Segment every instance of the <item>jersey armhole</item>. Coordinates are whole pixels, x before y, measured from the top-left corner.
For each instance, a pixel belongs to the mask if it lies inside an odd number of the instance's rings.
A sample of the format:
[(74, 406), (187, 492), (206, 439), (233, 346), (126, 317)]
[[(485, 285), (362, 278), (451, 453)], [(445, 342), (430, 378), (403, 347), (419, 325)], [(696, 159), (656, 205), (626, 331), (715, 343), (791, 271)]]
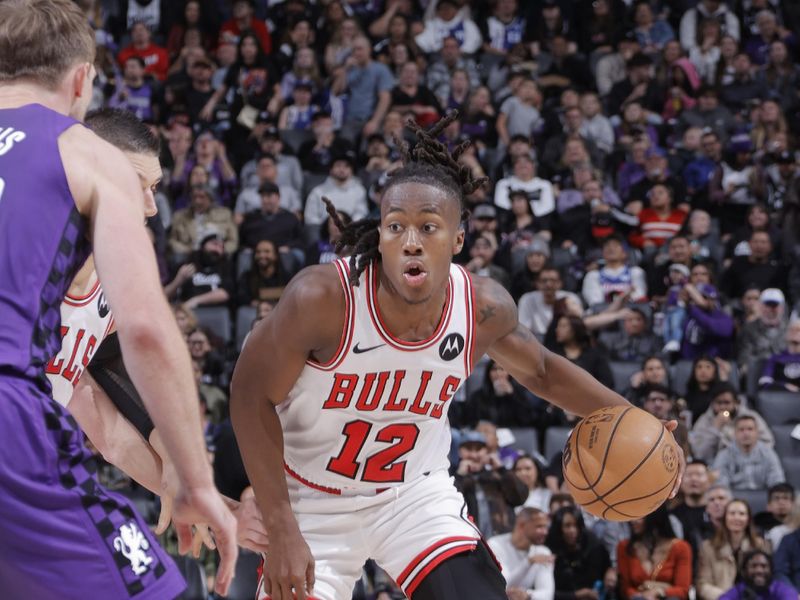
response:
[(466, 327), (467, 338), (466, 343), (466, 350), (464, 354), (465, 371), (466, 377), (470, 376), (475, 363), (474, 350), (474, 343), (476, 335), (476, 325), (477, 323), (475, 313), (476, 307), (474, 286), (471, 275), (468, 271), (458, 264), (458, 267), (464, 277), (465, 285)]
[(339, 259), (331, 263), (336, 267), (339, 278), (344, 294), (345, 304), (343, 325), (343, 329), (338, 348), (330, 360), (324, 363), (317, 362), (311, 358), (306, 359), (306, 364), (312, 367), (322, 370), (329, 371), (337, 368), (347, 354), (352, 341), (353, 333), (355, 326), (355, 307), (354, 294), (351, 286), (349, 282), (349, 266), (345, 259)]

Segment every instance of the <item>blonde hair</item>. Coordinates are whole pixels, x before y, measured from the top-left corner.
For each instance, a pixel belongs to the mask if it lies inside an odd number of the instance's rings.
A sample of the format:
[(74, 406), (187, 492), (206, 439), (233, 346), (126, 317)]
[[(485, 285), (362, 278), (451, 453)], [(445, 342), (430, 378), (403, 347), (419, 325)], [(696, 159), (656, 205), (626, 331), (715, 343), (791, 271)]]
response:
[(0, 4), (0, 83), (24, 79), (28, 79), (51, 89), (58, 86), (68, 69), (81, 62), (93, 63), (95, 58), (95, 45), (94, 34), (85, 15), (72, 0), (3, 0)]

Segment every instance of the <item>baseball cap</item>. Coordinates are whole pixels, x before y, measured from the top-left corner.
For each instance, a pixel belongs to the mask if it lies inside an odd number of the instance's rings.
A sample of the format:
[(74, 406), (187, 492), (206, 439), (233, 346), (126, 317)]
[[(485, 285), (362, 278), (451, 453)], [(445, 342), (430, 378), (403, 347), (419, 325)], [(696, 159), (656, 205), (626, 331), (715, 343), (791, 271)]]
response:
[(497, 213), (496, 209), (493, 205), (489, 204), (481, 204), (476, 206), (472, 213), (474, 218), (479, 219), (494, 219), (497, 217)]
[(267, 125), (262, 134), (262, 138), (280, 139), (278, 128), (271, 124)]
[(551, 254), (549, 245), (543, 238), (538, 237), (533, 239), (526, 249), (526, 255), (537, 253), (541, 254), (549, 258)]
[(208, 242), (213, 240), (218, 241), (224, 242), (224, 238), (221, 233), (215, 231), (207, 234), (200, 240), (199, 247), (202, 249), (204, 245)]
[(774, 288), (767, 288), (762, 291), (759, 298), (761, 303), (768, 304), (785, 304), (785, 298), (783, 293), (780, 289)]
[(352, 150), (347, 150), (333, 156), (331, 166), (338, 161), (346, 161), (351, 167), (351, 168), (355, 169), (357, 165), (357, 157), (356, 153)]
[(486, 444), (486, 440), (485, 436), (481, 433), (476, 431), (467, 431), (463, 432), (459, 441), (459, 447), (470, 443), (479, 444), (485, 446)]
[(690, 272), (687, 266), (679, 263), (672, 263), (669, 267), (669, 271), (676, 271), (680, 272), (683, 276), (688, 277), (690, 276)]

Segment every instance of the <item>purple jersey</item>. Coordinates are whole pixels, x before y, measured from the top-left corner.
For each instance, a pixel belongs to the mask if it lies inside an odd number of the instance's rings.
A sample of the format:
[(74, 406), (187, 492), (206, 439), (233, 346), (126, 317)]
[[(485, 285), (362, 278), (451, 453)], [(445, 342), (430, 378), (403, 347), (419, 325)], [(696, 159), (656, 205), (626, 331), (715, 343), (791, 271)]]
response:
[(0, 373), (32, 379), (41, 389), (50, 391), (43, 371), (48, 361), (61, 347), (60, 306), (72, 279), (91, 251), (86, 234), (86, 222), (78, 212), (67, 182), (58, 147), (58, 136), (77, 121), (35, 103), (14, 109), (0, 110), (0, 323)]

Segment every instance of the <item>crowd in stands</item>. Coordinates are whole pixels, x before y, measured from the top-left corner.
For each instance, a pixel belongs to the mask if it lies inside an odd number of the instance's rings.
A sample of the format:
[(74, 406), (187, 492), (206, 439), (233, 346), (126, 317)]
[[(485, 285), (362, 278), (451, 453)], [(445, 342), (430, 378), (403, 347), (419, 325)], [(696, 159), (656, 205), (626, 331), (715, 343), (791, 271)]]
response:
[[(497, 279), (517, 301), (520, 321), (543, 343), (657, 417), (680, 421), (675, 434), (689, 461), (681, 493), (675, 502), (630, 525), (600, 521), (580, 511), (562, 486), (559, 451), (577, 419), (522, 388), (501, 366), (482, 358), (449, 409), (453, 433), (452, 472), (472, 514), (504, 568), (512, 600), (796, 599), (800, 584), (800, 512), (793, 502), (800, 479), (796, 425), (800, 420), (800, 62), (800, 3), (781, 0), (77, 0), (95, 29), (98, 48), (93, 107), (112, 106), (133, 111), (161, 137), (164, 180), (157, 193), (159, 215), (149, 220), (164, 285), (193, 358), (208, 444), (221, 490), (236, 499), (248, 486), (227, 415), (227, 389), (236, 356), (253, 322), (268, 314), (293, 276), (304, 266), (335, 261), (338, 231), (321, 198), (330, 198), (344, 223), (377, 214), (382, 188), (400, 162), (407, 119), (427, 127), (454, 109), (460, 115), (440, 136), (451, 150), (468, 138), (473, 146), (458, 159), (486, 183), (469, 195), (465, 247), (455, 260), (473, 274)], [(384, 573), (367, 564), (359, 598), (403, 597)]]

